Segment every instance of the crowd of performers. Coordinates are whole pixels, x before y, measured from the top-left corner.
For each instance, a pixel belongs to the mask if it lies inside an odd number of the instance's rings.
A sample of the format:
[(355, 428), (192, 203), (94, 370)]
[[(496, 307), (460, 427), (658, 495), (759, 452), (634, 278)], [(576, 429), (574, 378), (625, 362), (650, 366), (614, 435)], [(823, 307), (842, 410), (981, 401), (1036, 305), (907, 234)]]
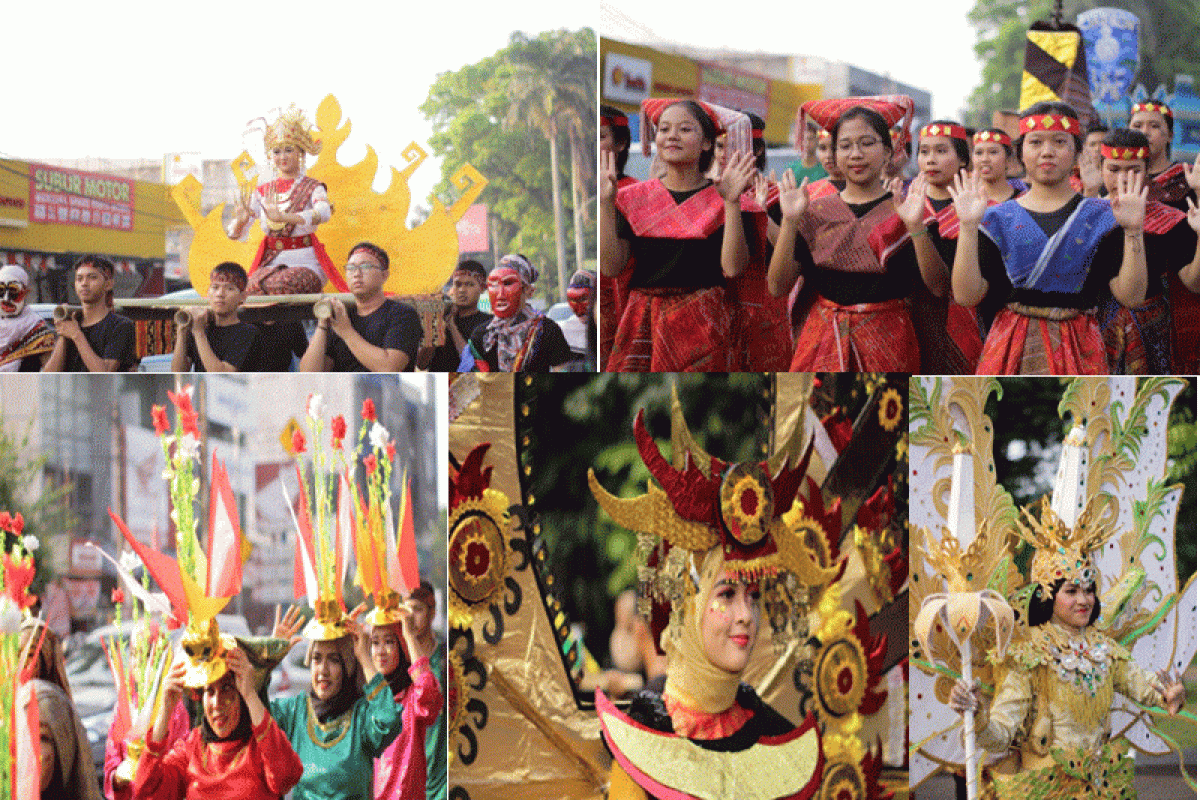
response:
[[(560, 325), (529, 305), (539, 273), (524, 254), (505, 255), (490, 272), (475, 260), (464, 261), (453, 269), (445, 318), (447, 341), (441, 345), (426, 344), (420, 314), (410, 305), (388, 296), (384, 289), (391, 266), (388, 252), (368, 240), (351, 247), (344, 268), (335, 266), (317, 234), (318, 226), (329, 221), (334, 211), (325, 185), (305, 173), (305, 157), (320, 152), (320, 143), (302, 114), (294, 107), (266, 126), (263, 142), (275, 175), (239, 197), (227, 235), (243, 240), (256, 221), (264, 234), (250, 269), (230, 261), (212, 267), (206, 305), (177, 318), (171, 371), (347, 371), (402, 372), (420, 368), (438, 371), (594, 371), (597, 353), (594, 273), (581, 270), (572, 276), (568, 291), (575, 316), (567, 321), (570, 342)], [(0, 370), (90, 372), (133, 370), (138, 364), (134, 323), (113, 310), (114, 265), (104, 257), (86, 254), (74, 265), (74, 282), (80, 309), (49, 326), (25, 305), (30, 279), (19, 266), (3, 268), (0, 302)], [(353, 303), (330, 303), (331, 315), (318, 321), (310, 337), (300, 321), (247, 323), (239, 318), (239, 308), (252, 295), (318, 295), (327, 287), (353, 295)], [(491, 314), (480, 311), (477, 303), (485, 287), (491, 302)], [(458, 283), (470, 285), (459, 294)]]
[[(214, 629), (211, 638), (184, 636), (183, 649), (165, 677), (161, 709), (148, 736), (134, 748), (110, 735), (106, 745), (102, 795), (109, 800), (145, 798), (279, 798), (291, 791), (294, 798), (389, 798), (444, 798), (446, 794), (446, 756), (444, 711), (445, 647), (432, 632), (435, 598), (429, 583), (422, 583), (398, 609), (372, 611), (363, 623), (356, 620), (365, 605), (340, 618), (306, 626), (303, 637), (296, 635), (305, 622), (294, 607), (277, 623), (273, 636), (235, 639)], [(75, 709), (59, 637), (41, 621), (30, 617), (21, 629), (21, 646), (30, 662), (42, 729), (40, 771), (41, 799), (46, 800), (99, 798), (102, 792), (93, 767), (88, 739)], [(265, 697), (272, 669), (296, 644), (306, 647), (305, 665), (311, 668), (311, 688), (297, 695), (269, 701)]]
[[(657, 146), (648, 181), (624, 175), (631, 140), (628, 119), (618, 108), (602, 106), (600, 136), (601, 360), (608, 371), (902, 371), (932, 374), (1193, 374), (1200, 365), (1200, 335), (1191, 319), (1200, 285), (1199, 209), (1200, 165), (1171, 163), (1172, 111), (1160, 102), (1134, 104), (1128, 128), (1082, 130), (1076, 112), (1065, 103), (1040, 102), (1022, 112), (1016, 139), (1000, 129), (971, 130), (949, 119), (930, 122), (909, 138), (914, 101), (904, 95), (812, 100), (797, 110), (796, 146), (803, 156), (778, 178), (766, 174), (765, 123), (757, 116), (691, 100), (648, 99), (641, 106), (643, 153)], [(899, 173), (912, 154), (920, 171), (910, 182)]]

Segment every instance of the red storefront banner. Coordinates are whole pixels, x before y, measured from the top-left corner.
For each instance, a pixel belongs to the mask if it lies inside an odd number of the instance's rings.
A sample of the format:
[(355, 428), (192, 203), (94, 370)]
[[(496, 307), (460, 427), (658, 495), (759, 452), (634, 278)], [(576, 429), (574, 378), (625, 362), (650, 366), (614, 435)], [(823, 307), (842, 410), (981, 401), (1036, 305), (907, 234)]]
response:
[(135, 180), (32, 163), (30, 167), (29, 220), (34, 223), (82, 226), (127, 231), (133, 230)]

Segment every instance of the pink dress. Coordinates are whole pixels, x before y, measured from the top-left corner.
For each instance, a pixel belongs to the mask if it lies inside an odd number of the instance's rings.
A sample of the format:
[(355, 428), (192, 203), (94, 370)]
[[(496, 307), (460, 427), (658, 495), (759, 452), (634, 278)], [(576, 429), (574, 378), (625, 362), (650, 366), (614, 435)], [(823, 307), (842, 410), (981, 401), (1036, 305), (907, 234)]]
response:
[[(132, 786), (128, 785), (117, 787), (113, 785), (113, 775), (124, 759), (127, 751), (127, 741), (114, 741), (111, 730), (106, 740), (104, 771), (104, 795), (107, 800), (132, 800)], [(171, 748), (177, 740), (184, 738), (190, 732), (190, 721), (185, 704), (181, 700), (176, 705), (169, 722), (166, 744), (167, 749)]]
[(401, 732), (374, 763), (374, 800), (423, 800), (426, 795), (426, 774), (425, 731), (443, 709), (444, 699), (430, 665), (428, 657), (423, 657), (412, 664), (408, 671), (413, 683), (395, 697), (403, 707)]

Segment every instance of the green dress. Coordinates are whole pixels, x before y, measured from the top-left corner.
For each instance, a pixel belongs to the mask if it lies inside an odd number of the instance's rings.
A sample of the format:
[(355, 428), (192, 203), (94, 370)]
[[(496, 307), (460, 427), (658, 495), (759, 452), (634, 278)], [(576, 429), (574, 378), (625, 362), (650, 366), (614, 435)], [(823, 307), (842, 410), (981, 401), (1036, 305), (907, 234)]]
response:
[[(444, 707), (436, 718), (426, 729), (426, 740), (425, 744), (428, 775), (427, 782), (427, 800), (445, 800), (447, 789), (447, 759), (448, 751), (446, 723), (446, 711)], [(430, 657), (430, 667), (439, 684), (443, 697), (447, 696), (446, 671), (446, 648), (444, 642), (439, 641)]]
[(358, 700), (342, 715), (323, 724), (318, 722), (307, 693), (271, 702), (270, 712), (284, 732), (304, 766), (304, 774), (292, 793), (293, 800), (372, 800), (373, 762), (398, 734), (401, 728), (402, 706), (396, 702), (384, 678), (378, 675), (364, 687), (364, 696)]

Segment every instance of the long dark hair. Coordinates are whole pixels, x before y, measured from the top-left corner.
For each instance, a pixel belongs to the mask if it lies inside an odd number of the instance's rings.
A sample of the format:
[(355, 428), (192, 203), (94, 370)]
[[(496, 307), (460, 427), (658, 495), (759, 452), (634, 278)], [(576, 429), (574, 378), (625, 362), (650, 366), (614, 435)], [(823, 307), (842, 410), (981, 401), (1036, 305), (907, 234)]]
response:
[[(1043, 594), (1043, 589), (1039, 586), (1029, 604), (1029, 626), (1036, 626), (1044, 624), (1052, 619), (1053, 615), (1055, 599), (1059, 591), (1064, 585), (1065, 579), (1059, 579), (1051, 586), (1049, 599), (1045, 598)], [(1100, 597), (1096, 590), (1096, 583), (1091, 583), (1089, 587), (1096, 599), (1087, 625), (1092, 625), (1099, 617), (1101, 613), (1101, 602)]]
[[(614, 146), (618, 176), (622, 177), (625, 173), (625, 167), (629, 157), (629, 151), (631, 143), (631, 132), (629, 126), (612, 124), (610, 128)], [(616, 107), (604, 104), (600, 105), (600, 116), (610, 118), (623, 117), (627, 118), (626, 114)]]

